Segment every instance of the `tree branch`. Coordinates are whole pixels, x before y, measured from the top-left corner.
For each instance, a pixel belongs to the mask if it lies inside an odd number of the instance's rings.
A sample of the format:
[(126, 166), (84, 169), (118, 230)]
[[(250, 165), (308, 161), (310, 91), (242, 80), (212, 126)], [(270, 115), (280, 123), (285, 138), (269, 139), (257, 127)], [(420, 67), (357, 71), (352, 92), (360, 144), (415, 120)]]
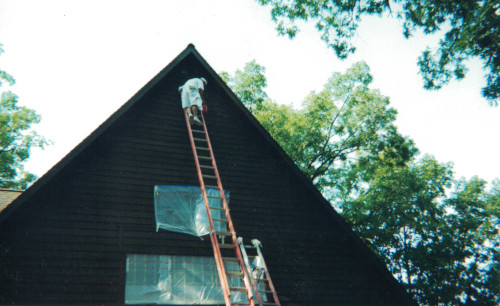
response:
[(339, 110), (335, 116), (330, 124), (328, 131), (327, 136), (323, 145), (322, 146), (321, 150), (319, 150), (317, 154), (313, 157), (309, 163), (308, 162), (307, 168), (310, 168), (315, 161), (325, 152), (327, 146), (330, 141), (332, 134), (333, 127), (336, 121), (339, 117), (344, 107), (351, 96), (352, 95), (348, 94)]

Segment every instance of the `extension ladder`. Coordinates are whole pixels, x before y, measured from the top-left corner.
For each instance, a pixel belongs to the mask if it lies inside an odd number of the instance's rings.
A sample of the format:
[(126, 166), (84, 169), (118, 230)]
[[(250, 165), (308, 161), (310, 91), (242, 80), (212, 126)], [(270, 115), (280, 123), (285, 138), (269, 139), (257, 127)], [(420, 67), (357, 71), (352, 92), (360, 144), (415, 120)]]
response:
[[(253, 246), (244, 245), (242, 237), (238, 237), (238, 241), (247, 271), (250, 276), (252, 286), (259, 302), (263, 305), (280, 305), (280, 302), (262, 253), (261, 248), (262, 246), (260, 241), (256, 239), (251, 240)], [(250, 264), (246, 249), (255, 249), (257, 253), (256, 259), (258, 259), (254, 265)], [(263, 302), (262, 294), (267, 298), (268, 295), (272, 295), (273, 303), (269, 302)]]
[[(232, 294), (236, 292), (245, 292), (248, 301), (245, 305), (255, 306), (254, 297), (248, 275), (246, 271), (241, 251), (238, 245), (236, 233), (233, 224), (216, 164), (203, 113), (201, 112), (203, 126), (191, 126), (187, 111), (183, 110), (189, 134), (190, 141), (193, 153), (204, 202), (208, 216), (210, 232), (210, 237), (217, 269), (222, 288), (225, 303), (227, 306), (238, 304), (231, 301)], [(220, 197), (208, 197), (205, 187), (218, 189)], [(226, 225), (229, 231), (219, 232), (215, 231), (214, 223), (222, 223)], [(212, 211), (223, 211), (225, 214), (225, 219), (216, 219), (212, 218)], [(213, 200), (218, 200), (222, 201), (222, 208), (218, 207), (211, 207), (209, 204), (209, 198)], [(233, 283), (233, 278), (239, 278), (243, 281), (244, 287), (234, 287)], [(222, 256), (221, 249), (230, 249), (234, 250), (234, 255), (230, 256)], [(227, 266), (237, 264), (239, 268), (239, 272), (228, 271)], [(225, 243), (225, 237), (230, 237), (231, 243)], [(201, 152), (210, 154), (208, 156), (200, 154)], [(260, 301), (258, 305), (263, 305)]]

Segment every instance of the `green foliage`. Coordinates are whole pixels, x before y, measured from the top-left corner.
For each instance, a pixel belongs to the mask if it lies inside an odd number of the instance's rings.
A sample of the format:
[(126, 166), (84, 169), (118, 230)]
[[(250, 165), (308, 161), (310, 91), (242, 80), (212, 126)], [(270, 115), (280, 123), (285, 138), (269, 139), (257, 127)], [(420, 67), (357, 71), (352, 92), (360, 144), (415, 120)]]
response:
[[(289, 105), (278, 105), (266, 97), (257, 109), (249, 100), (245, 104), (251, 106), (256, 117), (295, 162), (340, 212), (358, 234), (384, 261), (393, 274), (422, 305), (459, 305), (464, 304), (497, 305), (500, 301), (499, 287), (500, 279), (500, 180), (495, 180), (488, 191), (485, 182), (477, 179), (453, 181), (452, 163), (442, 164), (427, 155), (417, 160), (418, 151), (411, 140), (399, 134), (395, 125), (396, 111), (389, 107), (389, 99), (369, 87), (372, 80), (368, 66), (361, 62), (354, 65), (344, 73), (334, 73), (321, 92), (311, 92), (298, 110)], [(264, 92), (265, 83), (258, 83), (251, 87), (253, 92)], [(264, 79), (263, 70), (248, 69), (241, 73), (262, 74), (258, 79)], [(240, 87), (234, 92), (239, 95), (245, 90)], [(230, 84), (239, 84), (238, 79), (232, 78)]]
[[(29, 158), (31, 149), (35, 147), (42, 147), (47, 144), (46, 140), (31, 129), (32, 125), (40, 122), (40, 116), (33, 110), (24, 107), (18, 106), (18, 96), (10, 91), (6, 91), (1, 93), (0, 104), (0, 188), (6, 188), (25, 189), (29, 183), (37, 179), (33, 174), (23, 171), (23, 163)], [(14, 78), (3, 71), (0, 71), (0, 80), (7, 81), (12, 86), (15, 82)]]
[[(11, 75), (4, 71), (0, 70), (0, 86), (2, 86), (4, 81), (8, 82), (10, 86), (15, 84), (15, 80)], [(4, 53), (3, 45), (1, 43), (0, 45), (0, 56), (3, 52)]]
[(349, 198), (341, 204), (343, 215), (359, 235), (368, 242), (372, 249), (382, 256), (391, 272), (399, 279), (418, 300), (427, 294), (426, 290), (417, 285), (417, 280), (426, 270), (426, 262), (430, 267), (437, 265), (428, 253), (439, 239), (440, 220), (444, 215), (444, 210), (435, 203), (444, 196), (445, 188), (450, 185), (452, 177), (451, 165), (442, 165), (427, 155), (419, 161), (395, 167), (388, 167), (384, 165), (378, 165), (362, 173), (362, 184), (357, 183), (355, 188), (359, 196)]
[(447, 256), (448, 261), (443, 261), (439, 271), (435, 268), (430, 272), (434, 274), (431, 279), (440, 277), (448, 281), (438, 284), (422, 281), (426, 285), (439, 288), (447, 294), (440, 297), (439, 302), (443, 301), (449, 304), (467, 304), (474, 303), (484, 305), (497, 305), (500, 301), (500, 289), (499, 260), (500, 240), (498, 233), (500, 226), (500, 220), (497, 213), (500, 207), (498, 181), (490, 191), (486, 190), (486, 182), (475, 177), (467, 181), (463, 179), (456, 182), (453, 194), (444, 200), (444, 205), (449, 212), (444, 219), (446, 225), (442, 230), (443, 240), (448, 242), (447, 248), (452, 251)]
[(417, 301), (424, 305), (457, 305), (475, 303), (483, 305), (496, 305), (500, 298), (498, 290), (498, 250), (500, 241), (496, 232), (500, 225), (498, 217), (490, 213), (499, 207), (499, 202), (490, 200), (495, 193), (486, 193), (484, 181), (474, 178), (467, 182), (463, 180), (456, 182), (451, 195), (447, 197), (445, 192), (452, 184), (452, 168), (450, 164), (441, 164), (429, 156), (424, 156), (421, 160), (413, 161), (407, 165), (390, 168), (382, 166), (373, 171), (364, 179), (369, 179), (369, 184), (358, 184), (359, 196), (342, 203), (343, 215), (353, 226), (357, 233), (368, 242), (372, 249), (384, 258), (389, 269), (407, 288)]
[(264, 102), (268, 99), (267, 95), (264, 90), (267, 86), (267, 80), (264, 74), (266, 69), (255, 62), (255, 59), (244, 66), (243, 70), (237, 70), (233, 76), (226, 72), (222, 72), (220, 75), (224, 81), (228, 84), (237, 95), (246, 107), (252, 112), (259, 110)]
[(498, 2), (486, 0), (476, 1), (465, 0), (451, 1), (427, 0), (408, 0), (396, 1), (392, 6), (388, 0), (364, 0), (360, 1), (342, 0), (337, 1), (321, 0), (310, 1), (298, 0), (256, 0), (263, 5), (270, 5), (272, 18), (277, 24), (277, 29), (280, 34), (293, 38), (299, 30), (297, 21), (314, 21), (317, 29), (322, 33), (321, 37), (339, 58), (343, 59), (356, 50), (352, 41), (362, 17), (366, 15), (380, 15), (387, 13), (403, 20), (403, 33), (406, 38), (410, 37), (415, 30), (421, 30), (428, 35), (446, 28), (446, 32), (437, 49), (433, 51), (427, 48), (417, 62), (424, 80), (424, 87), (428, 89), (439, 89), (453, 78), (462, 79), (467, 71), (464, 64), (467, 58), (476, 57), (483, 61), (486, 72), (487, 85), (482, 89), (482, 94), (493, 105), (497, 105), (500, 98), (500, 24), (498, 14), (500, 7)]
[(361, 62), (355, 64), (343, 74), (339, 73), (334, 73), (321, 92), (311, 92), (304, 101), (301, 109), (295, 110), (290, 106), (280, 106), (275, 103), (268, 101), (256, 115), (257, 118), (270, 133), (282, 146), (287, 153), (321, 191), (333, 195), (338, 193), (339, 183), (348, 168), (361, 158), (365, 159), (372, 158), (383, 159), (397, 151), (402, 160), (410, 158), (416, 151), (411, 141), (400, 135), (394, 125), (396, 111), (388, 106), (389, 102), (388, 98), (381, 95), (378, 90), (369, 89), (372, 78), (369, 72), (369, 68), (365, 63)]

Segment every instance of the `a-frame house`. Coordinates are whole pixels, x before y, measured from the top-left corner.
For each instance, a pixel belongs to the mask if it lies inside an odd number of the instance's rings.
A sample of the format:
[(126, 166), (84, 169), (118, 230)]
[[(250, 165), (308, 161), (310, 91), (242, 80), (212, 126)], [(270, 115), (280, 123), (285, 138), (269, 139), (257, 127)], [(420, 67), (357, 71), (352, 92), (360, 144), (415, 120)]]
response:
[[(231, 195), (229, 206), (238, 236), (260, 239), (282, 305), (415, 305), (412, 300), (375, 255), (368, 249), (279, 146), (242, 104), (193, 46), (189, 45), (182, 53), (63, 159), (0, 213), (0, 304), (135, 304), (127, 298), (128, 263), (132, 255), (147, 259), (163, 257), (213, 258), (210, 240), (155, 228), (154, 187), (158, 185), (181, 186), (199, 186), (178, 90), (185, 81), (194, 77), (205, 77), (208, 82), (204, 95), (210, 109), (205, 117), (222, 182)], [(148, 267), (141, 275), (144, 279), (154, 278), (155, 268)], [(173, 299), (170, 303), (183, 304)]]

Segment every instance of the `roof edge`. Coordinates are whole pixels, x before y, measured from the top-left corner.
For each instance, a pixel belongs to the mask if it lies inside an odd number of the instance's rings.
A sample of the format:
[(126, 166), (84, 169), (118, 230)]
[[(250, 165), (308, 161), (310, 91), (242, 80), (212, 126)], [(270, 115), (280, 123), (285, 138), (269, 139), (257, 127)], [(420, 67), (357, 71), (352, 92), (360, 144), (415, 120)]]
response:
[(412, 300), (410, 296), (403, 287), (388, 270), (382, 260), (373, 252), (368, 247), (353, 230), (351, 226), (340, 216), (309, 179), (305, 175), (270, 134), (250, 112), (216, 72), (201, 55), (196, 49), (194, 44), (190, 43), (186, 48), (153, 78), (147, 83), (134, 95), (72, 150), (0, 213), (0, 227), (12, 212), (13, 212), (56, 175), (105, 131), (109, 127), (115, 122), (150, 90), (167, 74), (178, 64), (190, 54), (194, 55), (211, 75), (217, 83), (250, 121), (255, 127), (279, 153), (287, 164), (293, 169), (297, 176), (304, 184), (316, 197), (325, 209), (327, 209), (335, 220), (355, 242), (372, 260), (378, 263), (378, 268), (386, 278), (391, 281), (407, 295), (408, 299)]
[(326, 200), (322, 194), (306, 176), (284, 150), (255, 117), (250, 112), (222, 79), (203, 58), (194, 47), (194, 45), (190, 44), (193, 48), (192, 53), (212, 75), (217, 83), (241, 110), (257, 129), (278, 152), (286, 163), (293, 169), (297, 176), (304, 184), (316, 197), (323, 206), (332, 216), (337, 222), (338, 225), (343, 228), (348, 235), (363, 252), (372, 260), (378, 264), (377, 267), (381, 273), (401, 291), (400, 293), (404, 295), (412, 302), (416, 304), (407, 292), (403, 285), (399, 283), (389, 271), (382, 259), (377, 256), (361, 239), (354, 231), (350, 225), (335, 211), (330, 202)]
[(192, 53), (199, 55), (194, 46), (191, 42), (179, 55), (166, 66), (152, 79), (148, 82), (126, 102), (117, 110), (111, 115), (83, 140), (58, 162), (36, 181), (18, 197), (0, 212), (0, 226), (7, 218), (13, 212), (28, 199), (48, 182), (63, 169), (77, 156), (83, 151), (109, 127), (115, 122), (138, 101), (182, 60)]

